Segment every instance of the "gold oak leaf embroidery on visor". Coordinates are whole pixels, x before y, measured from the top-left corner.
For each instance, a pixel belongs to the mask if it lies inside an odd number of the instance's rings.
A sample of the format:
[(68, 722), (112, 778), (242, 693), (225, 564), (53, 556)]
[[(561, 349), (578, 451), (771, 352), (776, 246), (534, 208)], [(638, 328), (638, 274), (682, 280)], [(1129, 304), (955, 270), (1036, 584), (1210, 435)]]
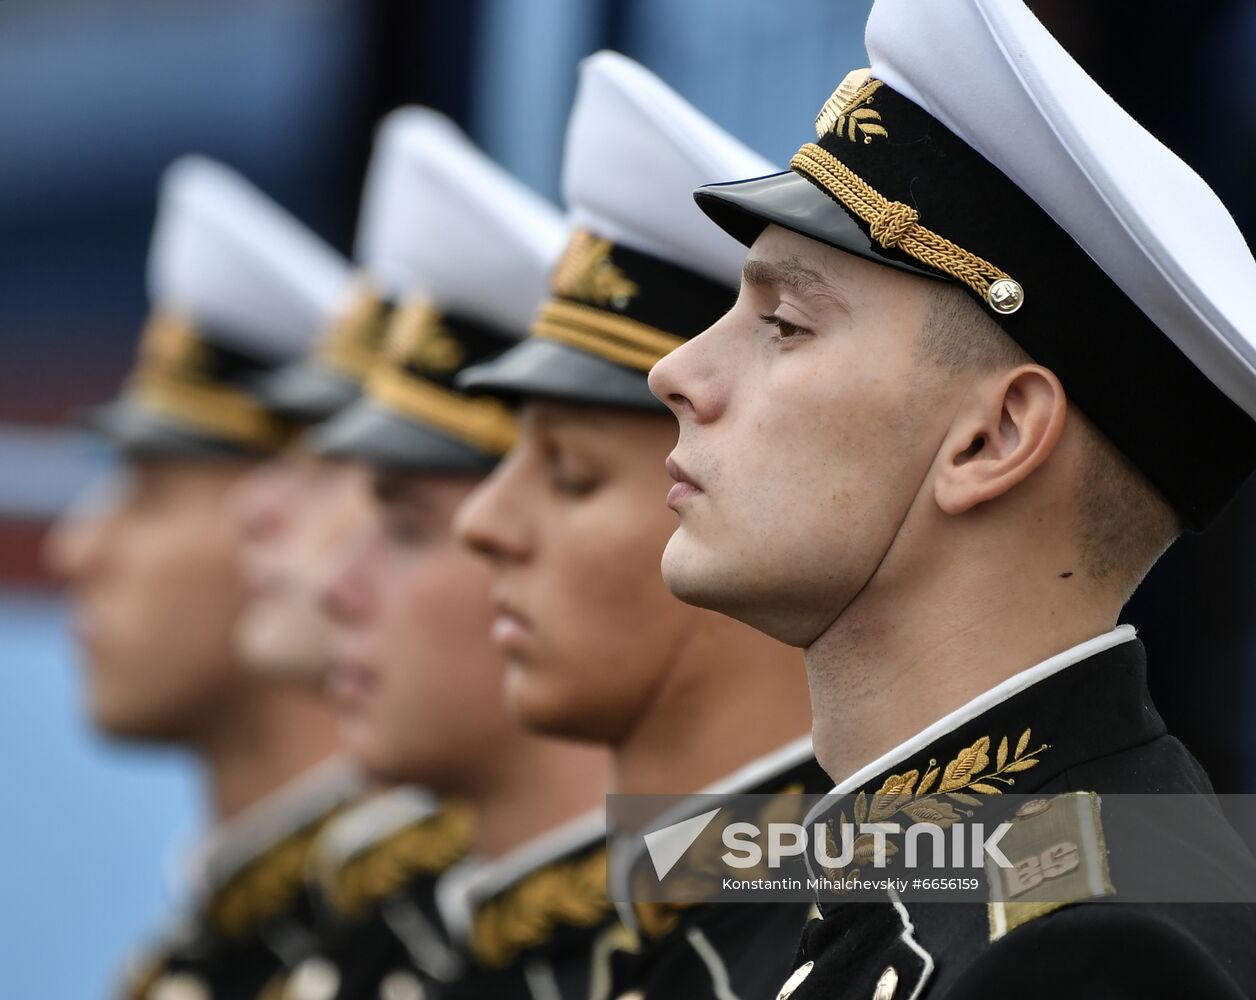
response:
[[(844, 811), (839, 813), (837, 828), (890, 821), (901, 815), (910, 823), (931, 823), (946, 829), (984, 804), (977, 794), (996, 795), (1015, 784), (1014, 774), (1032, 769), (1040, 762), (1040, 755), (1051, 747), (1045, 743), (1030, 749), (1032, 729), (1026, 728), (1013, 749), (1005, 735), (995, 749), (991, 770), (991, 738), (985, 735), (962, 750), (943, 767), (931, 758), (922, 776), (919, 768), (889, 776), (871, 796), (862, 791), (856, 796), (853, 806), (853, 825)], [(825, 868), (826, 873), (834, 879), (859, 876), (861, 866), (873, 861), (875, 840), (872, 834), (861, 834), (854, 839), (851, 863), (843, 868)], [(830, 856), (840, 853), (832, 822), (824, 829)], [(898, 854), (898, 847), (887, 838), (885, 848), (886, 859)]]

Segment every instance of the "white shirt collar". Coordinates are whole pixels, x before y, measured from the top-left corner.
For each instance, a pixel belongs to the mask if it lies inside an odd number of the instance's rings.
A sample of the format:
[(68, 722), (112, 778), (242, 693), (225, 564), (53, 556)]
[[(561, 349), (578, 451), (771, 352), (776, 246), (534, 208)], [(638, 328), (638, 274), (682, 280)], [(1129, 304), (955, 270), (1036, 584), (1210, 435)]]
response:
[(192, 852), (185, 869), (194, 892), (208, 894), (224, 884), (239, 871), (270, 848), (362, 792), (363, 782), (359, 771), (347, 759), (337, 756), (314, 766), (231, 819), (210, 829)]

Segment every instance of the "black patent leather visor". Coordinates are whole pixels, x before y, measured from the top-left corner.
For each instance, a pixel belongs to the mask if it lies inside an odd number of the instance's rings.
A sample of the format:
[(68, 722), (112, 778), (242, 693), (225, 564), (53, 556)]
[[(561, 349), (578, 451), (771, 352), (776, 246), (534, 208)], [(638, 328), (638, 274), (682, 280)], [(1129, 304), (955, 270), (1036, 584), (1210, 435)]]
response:
[(889, 257), (837, 202), (806, 179), (791, 171), (751, 179), (707, 185), (695, 190), (694, 197), (700, 209), (718, 226), (745, 246), (750, 247), (768, 225), (773, 224), (832, 247), (905, 272), (938, 278), (937, 273)]

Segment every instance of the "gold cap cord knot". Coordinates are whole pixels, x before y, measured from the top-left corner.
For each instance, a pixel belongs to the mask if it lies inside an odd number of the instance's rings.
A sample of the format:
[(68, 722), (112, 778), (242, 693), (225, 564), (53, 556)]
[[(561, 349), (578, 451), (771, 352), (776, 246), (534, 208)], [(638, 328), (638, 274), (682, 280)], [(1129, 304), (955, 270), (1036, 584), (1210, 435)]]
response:
[(870, 225), (870, 235), (887, 249), (897, 247), (909, 230), (916, 225), (919, 219), (919, 212), (902, 202), (888, 201)]

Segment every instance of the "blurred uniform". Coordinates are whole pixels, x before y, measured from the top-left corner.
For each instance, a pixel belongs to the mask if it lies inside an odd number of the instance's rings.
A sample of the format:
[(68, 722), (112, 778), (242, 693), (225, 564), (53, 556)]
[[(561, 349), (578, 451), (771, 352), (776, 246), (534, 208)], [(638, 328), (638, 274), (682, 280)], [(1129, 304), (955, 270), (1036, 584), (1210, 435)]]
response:
[(596, 980), (598, 966), (596, 955), (601, 943), (614, 937), (619, 921), (607, 896), (605, 822), (602, 809), (521, 846), (504, 857), (456, 872), (440, 897), (445, 922), (453, 940), (477, 970), (463, 983), (456, 983), (439, 993), (443, 997), (472, 999), (486, 996), (541, 1000), (552, 997), (567, 1000), (603, 995), (610, 983)]
[(333, 816), (361, 791), (357, 773), (342, 761), (334, 760), (212, 831), (195, 852), (190, 864), (188, 894), (183, 915), (165, 932), (159, 944), (135, 964), (131, 979), (120, 995), (129, 1000), (204, 1000), (215, 998), (272, 997), (275, 980), (304, 951), (315, 929), (315, 915), (306, 891), (305, 873), (317, 835)]
[[(495, 399), (468, 397), (453, 386), (457, 373), (514, 345), (534, 314), (546, 271), (561, 248), (562, 230), (557, 213), (490, 162), (442, 115), (414, 107), (392, 113), (381, 127), (376, 166), (368, 186), (360, 242), (363, 258), (376, 261), (377, 276), (396, 298), (381, 359), (371, 372), (360, 400), (312, 432), (311, 445), (321, 456), (361, 461), (377, 469), (476, 476), (489, 473), (514, 439), (511, 411)], [(605, 893), (604, 844), (600, 816), (514, 849), (507, 857), (489, 862), (472, 856), (451, 868), (457, 856), (448, 851), (406, 884), (372, 895), (360, 912), (374, 914), (349, 932), (356, 945), (318, 956), (323, 968), (339, 965), (341, 988), (318, 997), (521, 997), (585, 997), (594, 935), (615, 917)], [(291, 980), (290, 1000), (314, 1000), (314, 992), (301, 992), (303, 966)], [(469, 913), (467, 926), (456, 932), (445, 919)], [(337, 879), (349, 878), (356, 862), (348, 858)], [(440, 816), (461, 810), (460, 804), (446, 802)], [(386, 838), (379, 865), (392, 863)], [(422, 824), (409, 835), (420, 845)]]
[[(641, 66), (612, 52), (585, 59), (569, 128), (564, 163), (564, 185), (572, 231), (567, 248), (552, 277), (552, 295), (541, 310), (526, 341), (497, 359), (468, 370), (458, 381), (469, 390), (649, 412), (665, 410), (649, 391), (645, 376), (654, 362), (718, 319), (733, 302), (744, 252), (735, 242), (712, 233), (690, 201), (693, 186), (731, 171), (767, 174), (773, 167), (712, 123)], [(750, 997), (771, 996), (788, 970), (788, 960), (811, 908), (802, 902), (763, 905), (707, 904), (692, 906), (641, 904), (622, 908), (623, 925), (604, 937), (593, 977), (605, 997)], [(775, 794), (825, 791), (830, 786), (806, 738), (746, 767), (704, 792)], [(618, 885), (614, 899), (628, 899), (630, 882), (650, 863), (644, 852), (622, 870), (610, 873)], [(695, 800), (694, 811), (705, 811), (705, 800)]]
[[(118, 398), (92, 412), (89, 420), (130, 460), (161, 458), (213, 461), (263, 458), (287, 441), (290, 426), (255, 395), (257, 383), (279, 365), (301, 354), (345, 288), (346, 265), (328, 248), (233, 172), (201, 158), (178, 161), (164, 176), (148, 277), (153, 311), (140, 346), (138, 363)], [(356, 773), (343, 761), (332, 759), (212, 829), (194, 856), (186, 911), (122, 990), (125, 997), (165, 1000), (254, 997), (301, 949), (311, 930), (311, 912), (303, 890), (306, 861), (316, 832), (361, 787)]]
[(435, 895), (438, 878), (464, 859), (470, 846), (472, 817), (467, 810), (455, 805), (441, 805), (434, 797), (415, 788), (403, 787), (376, 794), (330, 822), (319, 836), (312, 853), (309, 877), (318, 934), (309, 954), (295, 968), (278, 995), (286, 1000), (329, 1000), (334, 997), (400, 1000), (423, 995), (417, 967), (438, 980), (455, 978), (461, 971), (461, 961), (446, 944), (437, 911)]

